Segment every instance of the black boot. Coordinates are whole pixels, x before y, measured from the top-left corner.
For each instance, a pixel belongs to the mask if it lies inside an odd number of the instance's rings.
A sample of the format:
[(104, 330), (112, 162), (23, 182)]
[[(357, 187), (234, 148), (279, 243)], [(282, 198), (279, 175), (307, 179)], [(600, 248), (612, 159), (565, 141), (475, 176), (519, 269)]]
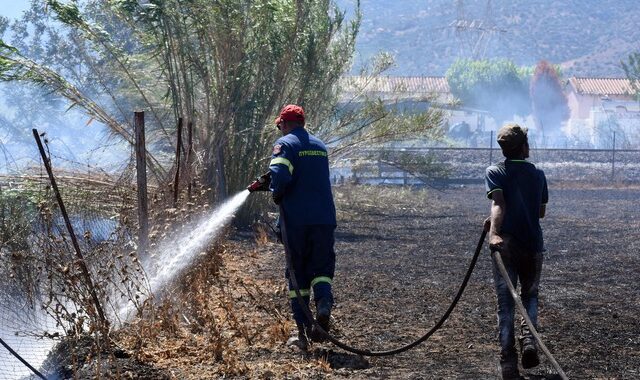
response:
[[(318, 323), (323, 330), (328, 333), (330, 328), (330, 320), (332, 305), (332, 301), (328, 298), (321, 298), (316, 304), (316, 319)], [(314, 342), (322, 342), (326, 340), (326, 336), (319, 331), (318, 332), (314, 326), (311, 337)]]
[(522, 379), (519, 373), (518, 366), (517, 357), (515, 347), (511, 350), (501, 352), (500, 359), (501, 374), (503, 380), (518, 380)]
[(296, 347), (303, 351), (308, 351), (309, 343), (305, 327), (301, 327), (299, 326), (296, 333), (291, 336), (288, 340), (286, 344), (289, 346)]
[(527, 369), (535, 367), (541, 362), (539, 360), (537, 346), (533, 336), (526, 336), (521, 339), (521, 353), (522, 357), (521, 360), (523, 368)]

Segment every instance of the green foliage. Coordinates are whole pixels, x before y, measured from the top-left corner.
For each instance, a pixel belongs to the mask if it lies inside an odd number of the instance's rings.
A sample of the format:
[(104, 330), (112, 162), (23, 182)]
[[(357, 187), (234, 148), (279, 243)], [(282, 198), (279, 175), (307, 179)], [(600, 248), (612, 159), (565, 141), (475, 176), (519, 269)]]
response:
[(457, 60), (447, 71), (446, 77), (452, 92), (465, 106), (485, 110), (491, 113), (498, 124), (517, 115), (527, 116), (530, 112), (530, 104), (528, 86), (531, 73), (530, 69), (517, 67), (513, 62), (503, 59), (474, 61), (466, 59)]
[(635, 93), (637, 100), (640, 101), (640, 53), (635, 52), (630, 54), (628, 58), (627, 62), (622, 61), (621, 65)]
[(59, 20), (66, 24), (79, 26), (83, 24), (82, 18), (80, 16), (80, 12), (76, 4), (72, 3), (62, 3), (58, 1), (54, 0), (47, 0), (46, 2), (48, 7), (50, 7), (56, 14)]
[(7, 247), (10, 252), (15, 251), (19, 251), (28, 249), (29, 236), (32, 231), (32, 224), (36, 217), (40, 200), (35, 192), (28, 190), (5, 189), (0, 191), (0, 249)]

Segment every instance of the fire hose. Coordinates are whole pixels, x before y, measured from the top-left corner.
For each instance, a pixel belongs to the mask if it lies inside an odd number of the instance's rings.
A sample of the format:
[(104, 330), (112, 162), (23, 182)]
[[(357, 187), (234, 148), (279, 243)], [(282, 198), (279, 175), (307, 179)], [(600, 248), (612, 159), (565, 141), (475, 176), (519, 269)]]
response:
[[(409, 350), (424, 342), (442, 326), (458, 303), (467, 285), (483, 246), (486, 237), (487, 231), (483, 229), (475, 251), (465, 275), (456, 295), (445, 312), (434, 326), (423, 335), (414, 341), (396, 348), (379, 351), (374, 351), (353, 347), (337, 339), (324, 330), (313, 316), (309, 306), (305, 303), (298, 284), (292, 263), (290, 249), (288, 245), (284, 210), (280, 203), (280, 227), (282, 235), (282, 242), (284, 246), (287, 269), (293, 290), (296, 296), (296, 300), (303, 311), (307, 319), (321, 335), (335, 345), (349, 352), (365, 356), (377, 357), (395, 355)], [(492, 257), (509, 288), (510, 293), (529, 328), (543, 352), (557, 371), (561, 378), (567, 380), (568, 378), (560, 366), (542, 341), (540, 336), (535, 328), (510, 280), (503, 262), (498, 251), (493, 251)], [(270, 176), (268, 172), (259, 178), (247, 188), (251, 192), (255, 191), (268, 190)]]
[(298, 303), (304, 312), (306, 317), (320, 333), (323, 336), (332, 343), (346, 351), (365, 356), (389, 356), (404, 352), (424, 342), (443, 325), (457, 304), (465, 289), (475, 266), (478, 257), (481, 251), (487, 232), (483, 230), (473, 257), (458, 291), (452, 302), (440, 319), (430, 330), (416, 340), (403, 346), (392, 349), (380, 351), (374, 351), (353, 347), (342, 342), (332, 336), (320, 326), (316, 319), (313, 317), (308, 305), (304, 301), (297, 282), (295, 272), (291, 264), (291, 255), (287, 240), (286, 225), (282, 205), (280, 205), (280, 226), (282, 234), (288, 273)]
[[(286, 225), (282, 206), (280, 206), (281, 217), (280, 222), (282, 232), (288, 271), (296, 297), (298, 303), (304, 312), (307, 319), (313, 323), (314, 328), (318, 330), (322, 335), (335, 345), (349, 352), (365, 356), (388, 356), (400, 353), (408, 350), (424, 342), (443, 325), (457, 304), (466, 287), (475, 266), (485, 240), (487, 232), (483, 229), (473, 257), (458, 291), (449, 307), (436, 324), (426, 333), (416, 340), (403, 346), (392, 349), (380, 351), (372, 351), (364, 349), (355, 348), (344, 343), (332, 336), (320, 326), (313, 316), (308, 306), (304, 301), (299, 289), (295, 275), (295, 270), (292, 268), (290, 252), (287, 242), (286, 235)], [(554, 368), (558, 371), (558, 375), (564, 380), (568, 380), (568, 378), (556, 360), (541, 339), (526, 311), (513, 285), (510, 280), (503, 262), (498, 251), (493, 251), (492, 256), (501, 274), (508, 285), (511, 294), (520, 312), (537, 342), (545, 355), (549, 360)]]

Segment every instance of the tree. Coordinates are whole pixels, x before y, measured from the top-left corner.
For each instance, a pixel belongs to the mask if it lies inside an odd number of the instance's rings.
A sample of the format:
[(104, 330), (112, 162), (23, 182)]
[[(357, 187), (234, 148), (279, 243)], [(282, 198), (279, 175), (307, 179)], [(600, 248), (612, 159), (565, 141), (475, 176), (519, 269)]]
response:
[[(213, 2), (205, 0), (175, 0), (140, 2), (135, 0), (87, 1), (80, 7), (75, 3), (47, 0), (46, 15), (27, 20), (26, 25), (36, 25), (36, 33), (48, 32), (47, 37), (32, 43), (41, 49), (16, 48), (2, 41), (0, 48), (0, 75), (3, 80), (24, 80), (40, 84), (58, 93), (110, 128), (113, 133), (132, 143), (131, 111), (135, 108), (148, 110), (150, 150), (156, 155), (173, 150), (175, 127), (178, 116), (194, 122), (195, 153), (200, 159), (204, 182), (215, 189), (215, 200), (222, 200), (228, 192), (243, 189), (248, 179), (264, 167), (268, 146), (276, 135), (271, 120), (284, 103), (299, 103), (310, 111), (312, 125), (332, 112), (337, 89), (336, 82), (349, 65), (359, 25), (359, 5), (354, 19), (348, 22), (331, 0), (309, 2), (288, 0), (226, 0)], [(155, 164), (158, 181), (165, 181), (168, 173), (157, 159)], [(28, 34), (31, 29), (24, 25), (17, 33)], [(56, 55), (35, 54), (43, 49)], [(66, 51), (59, 48), (72, 42)], [(34, 2), (33, 8), (43, 12)]]
[(546, 61), (540, 61), (536, 67), (530, 85), (530, 92), (533, 115), (537, 128), (545, 134), (552, 134), (560, 131), (561, 123), (567, 120), (570, 114), (567, 98), (563, 91), (561, 83), (558, 74), (558, 70)]
[(467, 59), (459, 59), (446, 71), (446, 77), (453, 95), (461, 101), (464, 106), (478, 108), (488, 111), (499, 125), (506, 120), (510, 119), (515, 115), (527, 116), (530, 112), (530, 103), (528, 87), (530, 74), (529, 70), (518, 67), (510, 61), (502, 59), (476, 61)]
[(636, 97), (639, 102), (640, 100), (640, 53), (635, 52), (629, 55), (627, 62), (622, 61), (621, 65), (629, 81), (632, 88), (635, 92)]

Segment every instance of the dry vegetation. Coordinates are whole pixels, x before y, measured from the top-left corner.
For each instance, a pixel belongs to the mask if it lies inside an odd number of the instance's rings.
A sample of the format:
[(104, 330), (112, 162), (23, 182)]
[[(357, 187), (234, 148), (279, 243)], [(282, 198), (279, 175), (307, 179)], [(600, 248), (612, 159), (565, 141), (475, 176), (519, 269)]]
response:
[[(151, 302), (142, 303), (135, 318), (120, 327), (113, 326), (110, 350), (86, 335), (70, 334), (48, 359), (62, 377), (139, 379), (294, 378), (431, 378), (485, 379), (496, 378), (497, 351), (493, 294), (488, 254), (483, 253), (460, 304), (441, 330), (423, 345), (400, 355), (381, 358), (364, 358), (339, 350), (329, 344), (316, 344), (306, 356), (284, 344), (293, 329), (284, 280), (284, 254), (266, 226), (261, 222), (251, 231), (231, 229)], [(481, 186), (456, 187), (441, 191), (425, 188), (342, 185), (334, 190), (338, 209), (336, 295), (333, 330), (338, 338), (352, 345), (373, 350), (382, 350), (406, 344), (424, 333), (439, 318), (455, 294), (474, 249), (489, 205)], [(638, 293), (637, 276), (640, 265), (637, 254), (640, 227), (636, 209), (640, 188), (628, 185), (610, 186), (551, 182), (549, 213), (543, 222), (548, 247), (542, 281), (540, 328), (544, 340), (570, 378), (632, 379), (640, 375), (640, 331), (635, 319), (640, 310), (634, 301)], [(197, 201), (190, 207), (168, 211), (158, 206), (165, 202), (158, 196), (155, 218), (159, 239), (166, 225), (194, 217)], [(553, 378), (553, 369), (545, 360), (539, 368), (525, 372), (529, 379)]]
[[(281, 247), (260, 232), (235, 231), (187, 274), (173, 287), (173, 302), (163, 305), (153, 319), (144, 319), (129, 326), (122, 340), (140, 359), (166, 371), (167, 377), (180, 379), (235, 378), (438, 378), (483, 379), (496, 377), (497, 352), (493, 295), (488, 254), (481, 257), (466, 293), (445, 326), (426, 343), (409, 352), (392, 357), (367, 359), (346, 353), (327, 344), (316, 344), (307, 356), (283, 345), (292, 327), (282, 276), (284, 269)], [(336, 188), (340, 224), (337, 234), (338, 265), (336, 286), (337, 306), (334, 315), (335, 334), (348, 343), (378, 351), (406, 343), (424, 333), (443, 312), (456, 291), (478, 238), (481, 222), (489, 206), (479, 185), (441, 191), (390, 187), (359, 187)], [(639, 307), (631, 301), (638, 290), (635, 274), (640, 266), (636, 255), (639, 225), (632, 206), (640, 195), (640, 189), (633, 187), (608, 187), (604, 198), (601, 187), (552, 184), (549, 214), (544, 222), (548, 250), (543, 274), (540, 325), (544, 340), (570, 378), (632, 379), (638, 376), (640, 333), (634, 319)], [(553, 378), (553, 368), (544, 359), (541, 367), (525, 372), (529, 379)]]

